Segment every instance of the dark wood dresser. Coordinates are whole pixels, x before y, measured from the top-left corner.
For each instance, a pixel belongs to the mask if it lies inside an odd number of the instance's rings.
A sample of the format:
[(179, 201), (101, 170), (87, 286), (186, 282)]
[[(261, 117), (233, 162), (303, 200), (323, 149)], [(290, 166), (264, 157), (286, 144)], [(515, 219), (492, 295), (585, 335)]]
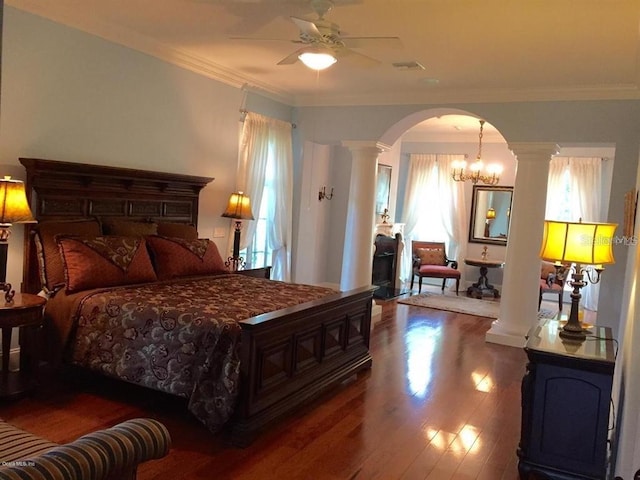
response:
[(593, 326), (586, 340), (580, 343), (567, 343), (559, 337), (560, 321), (545, 319), (529, 332), (525, 348), (528, 359), (527, 370), (522, 382), (522, 424), (520, 444), (518, 450), (520, 479), (525, 480), (533, 478), (542, 478), (552, 480), (602, 480), (606, 478), (609, 454), (608, 441), (612, 384), (615, 361), (615, 347), (610, 328)]

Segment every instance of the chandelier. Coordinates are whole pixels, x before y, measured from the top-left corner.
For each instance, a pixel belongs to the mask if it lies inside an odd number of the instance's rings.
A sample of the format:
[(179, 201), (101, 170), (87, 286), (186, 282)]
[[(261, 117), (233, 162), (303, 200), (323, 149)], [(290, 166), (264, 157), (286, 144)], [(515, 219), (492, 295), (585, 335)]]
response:
[(502, 172), (502, 167), (497, 164), (488, 165), (485, 172), (483, 172), (484, 166), (482, 159), (482, 141), (484, 120), (480, 120), (479, 144), (478, 153), (475, 161), (470, 165), (468, 173), (466, 170), (467, 165), (466, 161), (455, 161), (452, 165), (453, 170), (452, 177), (454, 181), (470, 181), (474, 184), (481, 182), (485, 184), (492, 185), (498, 184), (500, 176)]

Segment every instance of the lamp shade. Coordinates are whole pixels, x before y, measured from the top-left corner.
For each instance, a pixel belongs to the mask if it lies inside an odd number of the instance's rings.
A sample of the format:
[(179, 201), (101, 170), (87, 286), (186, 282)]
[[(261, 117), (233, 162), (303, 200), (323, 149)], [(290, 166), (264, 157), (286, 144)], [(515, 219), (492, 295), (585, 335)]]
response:
[(310, 48), (298, 55), (299, 60), (307, 67), (314, 70), (323, 70), (335, 64), (337, 60), (331, 51), (328, 49), (318, 47), (316, 48)]
[(617, 224), (599, 223), (566, 222), (545, 220), (543, 238), (540, 255), (543, 260), (554, 262), (569, 263), (575, 263), (585, 265), (601, 265), (610, 264), (615, 262), (612, 248), (614, 235)]
[(235, 219), (253, 220), (254, 218), (251, 209), (250, 200), (248, 196), (243, 194), (243, 192), (235, 192), (237, 193), (232, 193), (229, 199), (227, 207), (222, 216)]
[(487, 211), (486, 215), (486, 219), (491, 220), (495, 219), (496, 217), (496, 210), (492, 207), (490, 207)]
[(31, 222), (35, 221), (33, 217), (27, 201), (24, 183), (18, 180), (14, 180), (6, 176), (0, 180), (0, 225), (10, 225), (14, 223)]

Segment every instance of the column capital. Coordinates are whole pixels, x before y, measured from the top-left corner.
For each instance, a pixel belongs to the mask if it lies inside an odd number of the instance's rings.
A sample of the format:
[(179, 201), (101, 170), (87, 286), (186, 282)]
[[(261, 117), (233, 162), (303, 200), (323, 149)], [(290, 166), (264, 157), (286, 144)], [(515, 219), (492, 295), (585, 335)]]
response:
[(390, 150), (391, 146), (381, 142), (373, 141), (342, 141), (341, 146), (348, 148), (351, 152), (358, 151), (362, 151), (371, 150), (378, 154)]
[(548, 142), (514, 142), (508, 144), (509, 149), (510, 149), (519, 161), (525, 160), (550, 160), (552, 156), (559, 154), (559, 147), (556, 143)]

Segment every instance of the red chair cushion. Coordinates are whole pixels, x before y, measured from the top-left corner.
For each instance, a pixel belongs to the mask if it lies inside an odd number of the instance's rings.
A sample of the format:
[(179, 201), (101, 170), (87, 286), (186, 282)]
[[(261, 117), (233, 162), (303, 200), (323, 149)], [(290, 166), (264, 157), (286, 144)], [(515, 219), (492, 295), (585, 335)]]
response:
[(558, 283), (554, 283), (550, 286), (547, 284), (546, 280), (540, 279), (540, 288), (543, 290), (549, 290), (560, 291), (562, 290), (562, 286), (557, 284)]
[(419, 268), (417, 273), (422, 276), (426, 276), (440, 278), (460, 278), (461, 272), (451, 267), (439, 265), (421, 265)]

